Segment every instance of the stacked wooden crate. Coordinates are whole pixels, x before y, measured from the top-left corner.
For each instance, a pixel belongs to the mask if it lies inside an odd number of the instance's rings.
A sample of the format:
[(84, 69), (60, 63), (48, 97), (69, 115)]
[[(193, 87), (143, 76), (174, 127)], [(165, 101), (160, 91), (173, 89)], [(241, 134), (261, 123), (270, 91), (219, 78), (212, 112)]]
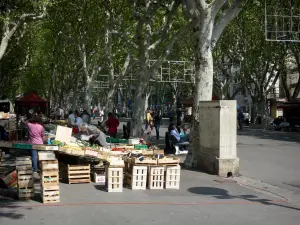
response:
[(123, 192), (123, 167), (114, 167), (106, 166), (105, 169), (105, 176), (106, 180), (105, 181), (105, 185), (107, 192)]
[(180, 159), (176, 157), (165, 157), (161, 159), (158, 159), (158, 165), (166, 167), (165, 168), (165, 177), (164, 175), (165, 183), (165, 188), (168, 189), (179, 189), (180, 187), (180, 176), (181, 168), (179, 164), (180, 163)]
[(125, 162), (125, 177), (124, 182), (133, 190), (145, 190), (147, 186), (147, 182), (148, 166), (153, 166), (157, 165), (157, 160), (152, 158), (144, 158), (140, 159), (135, 157), (131, 158), (127, 158)]
[(118, 158), (114, 158), (112, 157), (107, 161), (107, 165), (105, 167), (105, 185), (107, 192), (123, 192), (123, 183), (124, 175), (123, 177), (124, 167), (124, 160), (117, 157)]
[(17, 179), (18, 197), (20, 199), (29, 199), (33, 197), (34, 197), (34, 179), (33, 174), (31, 157), (17, 157), (16, 160)]
[(90, 176), (91, 171), (90, 168), (90, 164), (84, 165), (71, 165), (67, 164), (69, 165), (62, 165), (61, 168), (61, 173), (63, 181), (69, 184), (88, 183), (92, 182), (91, 181)]
[(44, 160), (39, 162), (41, 171), (40, 173), (41, 181), (41, 198), (43, 203), (55, 203), (60, 201), (59, 182), (59, 176), (58, 161), (56, 160)]
[(60, 202), (59, 180), (59, 169), (58, 162), (56, 159), (54, 152), (50, 151), (41, 151), (38, 153), (39, 159), (40, 174), (41, 184), (41, 198), (43, 203), (55, 203)]

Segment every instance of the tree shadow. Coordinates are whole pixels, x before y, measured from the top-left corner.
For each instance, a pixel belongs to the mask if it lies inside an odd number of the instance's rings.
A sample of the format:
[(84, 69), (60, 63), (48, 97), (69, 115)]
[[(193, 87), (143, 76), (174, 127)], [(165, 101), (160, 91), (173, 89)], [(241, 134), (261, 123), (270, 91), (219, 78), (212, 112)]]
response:
[(282, 202), (282, 204), (279, 203), (273, 200), (261, 198), (255, 195), (230, 195), (227, 190), (221, 189), (222, 188), (208, 187), (193, 187), (188, 189), (188, 191), (195, 194), (204, 195), (209, 195), (215, 198), (220, 200), (239, 199), (245, 200), (250, 202), (254, 202), (266, 205), (275, 206), (291, 209), (300, 211), (300, 207), (294, 207), (286, 205), (289, 202)]
[(291, 142), (295, 142), (300, 143), (300, 133), (298, 132), (292, 132), (274, 131), (266, 131), (259, 129), (246, 129), (242, 131), (240, 131), (238, 132), (238, 136), (250, 136), (261, 139), (281, 141)]
[[(19, 220), (24, 218), (24, 214), (18, 213), (17, 211), (20, 206), (18, 205), (16, 205), (20, 202), (18, 201), (0, 197), (0, 221), (2, 217), (3, 218), (7, 218), (15, 220)], [(32, 210), (32, 208), (30, 207), (22, 207), (23, 209)], [(8, 211), (4, 211), (5, 208)]]

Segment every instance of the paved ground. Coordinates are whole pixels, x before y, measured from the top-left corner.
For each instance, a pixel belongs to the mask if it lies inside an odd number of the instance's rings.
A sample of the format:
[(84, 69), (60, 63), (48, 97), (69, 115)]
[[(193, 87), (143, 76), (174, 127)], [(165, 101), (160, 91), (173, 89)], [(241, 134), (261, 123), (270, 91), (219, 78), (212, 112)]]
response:
[(232, 225), (280, 225), (284, 224), (289, 225), (297, 225), (300, 218), (300, 208), (296, 207), (285, 202), (283, 199), (267, 196), (242, 187), (235, 183), (220, 183), (215, 181), (217, 177), (197, 172), (183, 170), (180, 190), (159, 190), (133, 191), (125, 188), (123, 193), (107, 193), (103, 191), (103, 186), (92, 184), (75, 184), (73, 185), (61, 184), (61, 203), (44, 205), (36, 201), (25, 202), (15, 201), (10, 201), (6, 199), (0, 199), (0, 224), (7, 225), (20, 225), (29, 224), (34, 225), (47, 224), (70, 224), (74, 225), (89, 224), (104, 224), (108, 225), (127, 224), (137, 225), (144, 224), (169, 224), (180, 225), (184, 224), (197, 225), (201, 224), (208, 225), (210, 224), (215, 225), (221, 224)]
[(296, 133), (280, 132), (270, 131), (252, 130), (248, 129), (243, 132), (240, 132), (238, 138), (238, 156), (240, 159), (240, 172), (243, 176), (254, 178), (279, 187), (291, 190), (300, 195), (300, 162), (299, 164), (300, 156), (300, 135)]
[[(108, 225), (121, 224), (130, 224), (134, 225), (147, 224), (170, 224), (179, 225), (186, 224), (197, 225), (201, 224), (206, 225), (257, 225), (298, 225), (300, 218), (300, 208), (288, 202), (283, 198), (265, 191), (265, 195), (256, 187), (250, 189), (241, 186), (236, 183), (223, 183), (217, 182), (217, 177), (200, 172), (183, 170), (180, 190), (160, 190), (132, 191), (125, 188), (123, 193), (107, 193), (103, 191), (103, 186), (94, 184), (78, 184), (71, 185), (61, 184), (61, 203), (44, 205), (38, 201), (23, 202), (13, 201), (0, 197), (0, 224), (6, 225), (31, 224), (70, 224), (74, 225), (91, 224), (104, 224)], [(238, 155), (241, 160), (241, 175), (261, 180), (290, 190), (298, 196), (300, 188), (291, 185), (300, 182), (299, 145), (300, 138), (297, 134), (270, 132), (247, 129), (239, 134), (238, 141)], [(161, 131), (161, 136), (165, 136), (166, 126), (162, 126)], [(153, 140), (153, 142), (163, 145), (164, 141), (161, 137), (159, 141)], [(266, 189), (264, 184), (262, 188)]]

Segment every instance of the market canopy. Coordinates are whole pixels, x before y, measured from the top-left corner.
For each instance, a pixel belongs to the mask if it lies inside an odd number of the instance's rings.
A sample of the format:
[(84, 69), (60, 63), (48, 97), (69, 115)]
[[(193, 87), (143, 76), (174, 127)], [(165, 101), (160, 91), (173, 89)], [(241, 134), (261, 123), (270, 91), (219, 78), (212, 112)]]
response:
[(36, 111), (40, 111), (45, 114), (46, 112), (47, 114), (48, 101), (40, 97), (36, 92), (32, 91), (31, 91), (17, 97), (15, 101), (15, 109), (16, 113), (20, 114), (26, 114), (31, 109), (35, 109)]
[(48, 102), (48, 101), (40, 97), (37, 93), (32, 91), (33, 92), (28, 92), (24, 94), (17, 97), (15, 101), (16, 104), (20, 104), (24, 103), (22, 104), (35, 103), (45, 103), (46, 106)]

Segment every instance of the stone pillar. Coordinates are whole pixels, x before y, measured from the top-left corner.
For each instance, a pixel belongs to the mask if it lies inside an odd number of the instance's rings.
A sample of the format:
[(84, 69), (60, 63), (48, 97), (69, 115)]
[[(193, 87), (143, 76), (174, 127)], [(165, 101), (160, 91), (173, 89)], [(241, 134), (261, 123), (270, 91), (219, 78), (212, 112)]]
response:
[(220, 101), (209, 101), (200, 103), (199, 116), (199, 139), (196, 141), (199, 141), (199, 149), (194, 149), (193, 153), (198, 167), (210, 173), (216, 174), (222, 177), (227, 177), (228, 174), (237, 175), (239, 174), (239, 158), (237, 158), (237, 150), (236, 146), (237, 138), (237, 105), (235, 100), (222, 100)]

